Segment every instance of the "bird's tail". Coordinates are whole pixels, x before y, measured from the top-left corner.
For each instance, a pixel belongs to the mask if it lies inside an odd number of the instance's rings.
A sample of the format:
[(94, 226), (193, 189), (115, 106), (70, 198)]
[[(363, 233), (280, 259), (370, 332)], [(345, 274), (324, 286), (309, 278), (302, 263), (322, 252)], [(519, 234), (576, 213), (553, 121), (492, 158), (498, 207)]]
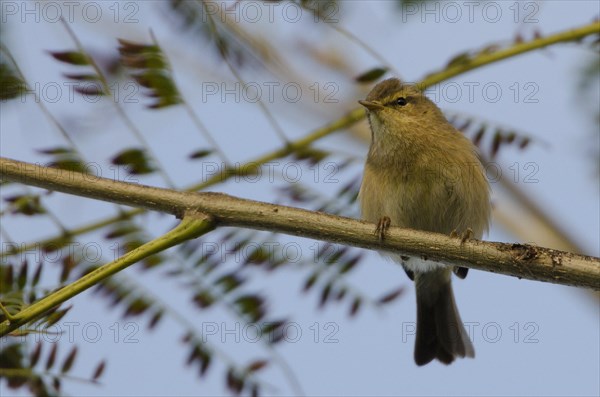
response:
[(474, 348), (463, 325), (455, 303), (451, 282), (451, 269), (437, 269), (424, 273), (416, 273), (415, 278), (417, 305), (417, 318), (416, 341), (414, 358), (417, 365), (424, 365), (436, 358), (444, 364), (449, 364), (454, 361), (455, 357), (474, 357)]

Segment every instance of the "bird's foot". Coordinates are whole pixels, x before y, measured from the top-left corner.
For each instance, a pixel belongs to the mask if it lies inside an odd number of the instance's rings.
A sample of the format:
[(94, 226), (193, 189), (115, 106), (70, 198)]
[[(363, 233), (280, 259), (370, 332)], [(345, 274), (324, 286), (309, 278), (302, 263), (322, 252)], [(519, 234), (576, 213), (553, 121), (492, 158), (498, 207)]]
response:
[(377, 226), (374, 233), (378, 238), (380, 242), (383, 242), (385, 235), (391, 224), (391, 220), (389, 217), (385, 216), (381, 218), (380, 218), (377, 224)]
[(451, 239), (452, 238), (456, 238), (461, 240), (461, 244), (465, 242), (473, 239), (473, 235), (474, 235), (473, 231), (471, 228), (467, 228), (462, 234), (459, 234), (455, 228), (450, 234)]
[(463, 243), (465, 242), (473, 239), (473, 235), (474, 235), (473, 231), (471, 228), (467, 228), (463, 233), (461, 237), (461, 243)]

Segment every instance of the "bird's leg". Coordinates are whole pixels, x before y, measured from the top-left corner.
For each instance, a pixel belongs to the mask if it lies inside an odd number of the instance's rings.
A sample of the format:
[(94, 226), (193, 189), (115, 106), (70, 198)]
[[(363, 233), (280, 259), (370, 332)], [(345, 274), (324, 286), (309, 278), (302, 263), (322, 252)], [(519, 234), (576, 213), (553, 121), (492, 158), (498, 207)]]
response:
[(461, 236), (461, 243), (463, 243), (469, 240), (472, 240), (473, 238), (473, 231), (471, 228), (467, 228), (463, 233)]
[(379, 237), (378, 238), (380, 242), (383, 242), (385, 235), (385, 234), (389, 228), (391, 223), (391, 219), (389, 217), (385, 216), (381, 218), (380, 218), (377, 224), (377, 226), (375, 230), (375, 235)]
[[(462, 244), (469, 240), (473, 239), (473, 232), (471, 228), (467, 228), (460, 236), (456, 229), (450, 233), (450, 237), (455, 238), (459, 238)], [(453, 267), (453, 271), (456, 276), (462, 279), (466, 277), (468, 272), (468, 268), (462, 267)]]

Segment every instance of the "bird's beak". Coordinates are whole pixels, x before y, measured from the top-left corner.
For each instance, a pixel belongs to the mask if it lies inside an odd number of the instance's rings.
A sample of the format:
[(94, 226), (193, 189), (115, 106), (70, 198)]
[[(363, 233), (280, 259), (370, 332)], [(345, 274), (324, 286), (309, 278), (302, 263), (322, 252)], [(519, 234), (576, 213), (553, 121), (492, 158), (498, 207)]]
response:
[(371, 111), (375, 111), (380, 110), (384, 108), (383, 104), (377, 101), (372, 101), (360, 100), (357, 102), (366, 108)]

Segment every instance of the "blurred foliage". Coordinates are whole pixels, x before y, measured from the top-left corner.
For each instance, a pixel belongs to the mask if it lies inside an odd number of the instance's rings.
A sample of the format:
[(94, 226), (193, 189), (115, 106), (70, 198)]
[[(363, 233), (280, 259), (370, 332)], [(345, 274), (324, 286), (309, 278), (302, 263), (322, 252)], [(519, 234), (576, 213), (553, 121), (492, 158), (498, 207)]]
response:
[(141, 148), (134, 148), (130, 149), (125, 149), (114, 156), (111, 160), (112, 165), (126, 166), (130, 173), (136, 175), (146, 174), (154, 172), (156, 169), (147, 154), (145, 149)]
[[(600, 178), (600, 109), (596, 105), (598, 100), (600, 89), (600, 55), (596, 54), (582, 67), (579, 77), (579, 80), (576, 89), (575, 95), (578, 101), (589, 115), (591, 120), (592, 129), (590, 134), (592, 139), (596, 141), (597, 145), (590, 145), (589, 147), (594, 148), (591, 154), (593, 167), (595, 168), (597, 178)], [(600, 37), (596, 43), (600, 48)]]
[[(72, 343), (60, 343), (60, 335), (53, 326), (67, 314), (71, 307), (63, 308), (59, 306), (54, 308), (32, 323), (7, 336), (0, 345), (0, 380), (5, 379), (9, 389), (27, 388), (32, 395), (45, 396), (62, 394), (62, 383), (72, 375), (73, 366), (79, 356), (77, 346), (70, 347), (68, 352), (58, 358), (59, 345), (72, 345)], [(0, 301), (9, 313), (14, 314), (24, 307), (36, 301), (51, 291), (40, 285), (43, 269), (49, 264), (42, 261), (32, 267), (27, 260), (20, 264), (10, 263), (0, 264)], [(73, 257), (67, 256), (60, 260), (61, 268), (59, 285), (63, 285), (73, 264)], [(96, 383), (101, 376), (106, 363), (100, 360), (89, 378), (81, 378)], [(5, 320), (4, 314), (0, 313), (0, 322)]]
[(73, 148), (65, 147), (53, 147), (49, 148), (35, 150), (40, 154), (50, 157), (50, 161), (44, 164), (49, 167), (79, 172), (88, 174), (91, 170), (86, 165), (77, 152)]
[(522, 150), (527, 148), (531, 142), (541, 143), (532, 136), (519, 131), (490, 123), (484, 121), (476, 118), (462, 115), (449, 115), (448, 120), (458, 130), (469, 136), (475, 145), (479, 148), (481, 153), (485, 154), (491, 160), (495, 159), (501, 149), (512, 146)]
[(160, 47), (156, 44), (143, 44), (121, 39), (119, 41), (120, 46), (119, 51), (121, 55), (121, 63), (126, 67), (135, 71), (132, 75), (136, 82), (148, 90), (146, 95), (151, 98), (157, 101), (147, 106), (151, 109), (156, 109), (178, 104), (182, 102), (177, 88), (170, 74), (170, 67)]
[(27, 93), (27, 85), (18, 75), (13, 68), (4, 62), (4, 56), (0, 60), (0, 100), (2, 101), (21, 97)]
[(224, 3), (208, 1), (168, 0), (169, 9), (168, 14), (178, 20), (180, 28), (193, 33), (199, 33), (211, 42), (220, 57), (230, 60), (237, 66), (245, 65), (249, 61), (260, 62), (261, 57), (268, 56), (260, 44), (240, 30), (220, 14)]
[(378, 67), (369, 70), (361, 74), (355, 78), (355, 81), (359, 83), (373, 83), (379, 79), (388, 72), (388, 69), (384, 67)]

